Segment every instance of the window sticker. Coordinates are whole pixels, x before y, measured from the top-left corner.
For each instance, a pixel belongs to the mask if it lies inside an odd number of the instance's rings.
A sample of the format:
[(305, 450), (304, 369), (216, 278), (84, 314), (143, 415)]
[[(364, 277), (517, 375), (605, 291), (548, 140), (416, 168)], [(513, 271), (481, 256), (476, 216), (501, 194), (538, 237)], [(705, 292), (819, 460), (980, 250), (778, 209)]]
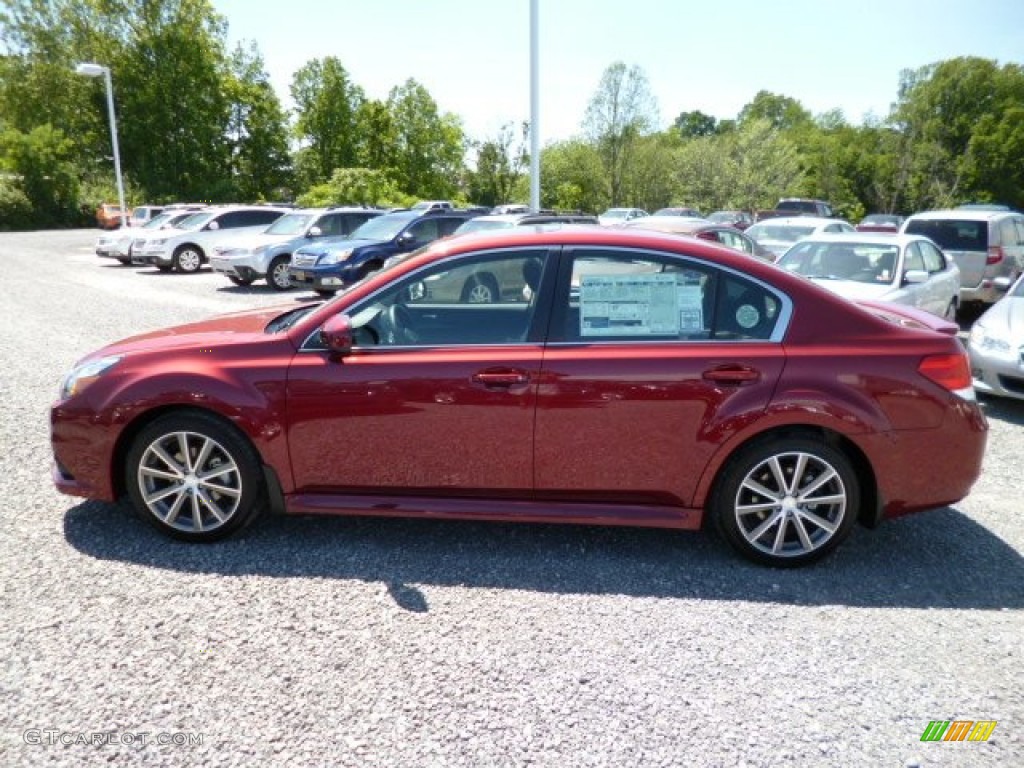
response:
[(681, 332), (690, 333), (703, 329), (702, 293), (700, 286), (679, 284), (677, 274), (586, 275), (582, 277), (580, 288), (580, 336), (677, 336)]
[(760, 321), (760, 313), (753, 305), (747, 304), (737, 307), (735, 318), (740, 327), (749, 330), (755, 327)]

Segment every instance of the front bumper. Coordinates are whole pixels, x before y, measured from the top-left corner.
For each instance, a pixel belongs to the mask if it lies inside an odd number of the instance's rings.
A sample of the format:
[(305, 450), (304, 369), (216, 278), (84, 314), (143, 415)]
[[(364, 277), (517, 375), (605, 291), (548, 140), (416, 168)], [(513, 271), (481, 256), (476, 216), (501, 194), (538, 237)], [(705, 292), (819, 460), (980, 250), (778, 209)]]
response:
[(340, 290), (350, 284), (351, 280), (347, 279), (347, 270), (339, 270), (338, 268), (310, 267), (298, 268), (290, 265), (288, 273), (291, 284), (295, 287), (318, 291), (335, 291)]
[(266, 276), (266, 268), (254, 257), (224, 257), (215, 255), (209, 259), (209, 264), (213, 271), (231, 277), (235, 277), (246, 280), (253, 280), (260, 279)]
[(1024, 400), (1024, 347), (1016, 351), (1016, 358), (984, 352), (971, 345), (969, 349), (973, 382), (976, 391), (983, 394)]

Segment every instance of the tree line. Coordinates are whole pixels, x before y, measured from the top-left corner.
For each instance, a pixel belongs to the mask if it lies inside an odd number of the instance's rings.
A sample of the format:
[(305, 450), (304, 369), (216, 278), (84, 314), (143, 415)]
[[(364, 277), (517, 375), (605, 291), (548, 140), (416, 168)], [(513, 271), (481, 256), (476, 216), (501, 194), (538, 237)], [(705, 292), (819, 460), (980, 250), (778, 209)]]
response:
[[(227, 22), (204, 0), (0, 0), (0, 229), (87, 224), (99, 202), (116, 200), (103, 81), (75, 75), (77, 62), (99, 62), (113, 71), (123, 173), (130, 202), (292, 200), (309, 206), (336, 203), (404, 205), (417, 198), (453, 199), (488, 205), (528, 199), (529, 124), (506, 125), (493, 137), (469, 138), (458, 116), (441, 111), (426, 87), (412, 78), (392, 88), (386, 100), (369, 98), (336, 57), (311, 60), (293, 74), (290, 91), (295, 110), (289, 115), (272, 89), (257, 45), (227, 46)], [(681, 203), (703, 209), (772, 207), (780, 196), (826, 198), (850, 219), (870, 211), (903, 213), (964, 202), (998, 202), (1024, 208), (1024, 71), (1019, 64), (969, 57), (948, 60), (900, 74), (898, 97), (889, 114), (852, 125), (839, 110), (814, 116), (795, 99), (762, 90), (733, 119), (719, 120), (698, 110), (681, 112), (670, 127), (659, 129), (658, 108), (643, 70), (620, 62), (610, 64), (597, 84), (575, 138), (547, 144), (541, 154), (541, 203), (546, 207), (596, 212), (615, 204), (653, 209)]]

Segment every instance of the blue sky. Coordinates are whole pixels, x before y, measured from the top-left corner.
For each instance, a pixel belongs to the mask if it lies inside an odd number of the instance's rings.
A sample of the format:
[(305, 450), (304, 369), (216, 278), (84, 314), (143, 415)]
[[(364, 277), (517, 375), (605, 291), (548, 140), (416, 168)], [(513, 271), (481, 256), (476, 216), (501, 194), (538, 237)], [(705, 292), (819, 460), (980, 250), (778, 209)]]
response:
[[(658, 103), (662, 125), (669, 125), (679, 112), (698, 110), (719, 118), (733, 118), (761, 89), (795, 98), (815, 115), (838, 107), (855, 124), (870, 113), (883, 118), (896, 98), (900, 71), (960, 56), (979, 56), (1004, 62), (1024, 63), (1024, 0), (674, 0), (540, 0), (540, 132), (542, 144), (578, 134), (586, 107), (605, 68), (617, 59), (644, 69)], [(391, 88), (412, 77), (426, 86), (441, 108), (459, 115), (471, 139), (493, 138), (504, 123), (529, 119), (529, 0), (222, 0), (213, 0), (214, 8), (228, 20), (228, 42), (256, 41), (271, 79), (285, 106), (291, 106), (289, 87), (294, 72), (311, 59), (336, 56), (369, 97), (384, 99)]]

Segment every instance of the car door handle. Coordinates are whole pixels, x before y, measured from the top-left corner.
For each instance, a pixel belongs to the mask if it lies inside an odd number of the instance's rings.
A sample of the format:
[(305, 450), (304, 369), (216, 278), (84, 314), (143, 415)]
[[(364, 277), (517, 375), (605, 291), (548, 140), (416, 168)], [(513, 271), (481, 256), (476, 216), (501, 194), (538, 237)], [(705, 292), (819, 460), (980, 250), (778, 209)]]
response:
[(481, 371), (473, 375), (471, 378), (473, 382), (489, 388), (509, 388), (513, 386), (525, 384), (529, 382), (529, 378), (528, 374), (522, 371), (514, 370), (505, 370), (495, 371)]
[(704, 379), (718, 383), (739, 386), (757, 381), (761, 378), (760, 370), (740, 365), (722, 365), (704, 371), (702, 375)]

